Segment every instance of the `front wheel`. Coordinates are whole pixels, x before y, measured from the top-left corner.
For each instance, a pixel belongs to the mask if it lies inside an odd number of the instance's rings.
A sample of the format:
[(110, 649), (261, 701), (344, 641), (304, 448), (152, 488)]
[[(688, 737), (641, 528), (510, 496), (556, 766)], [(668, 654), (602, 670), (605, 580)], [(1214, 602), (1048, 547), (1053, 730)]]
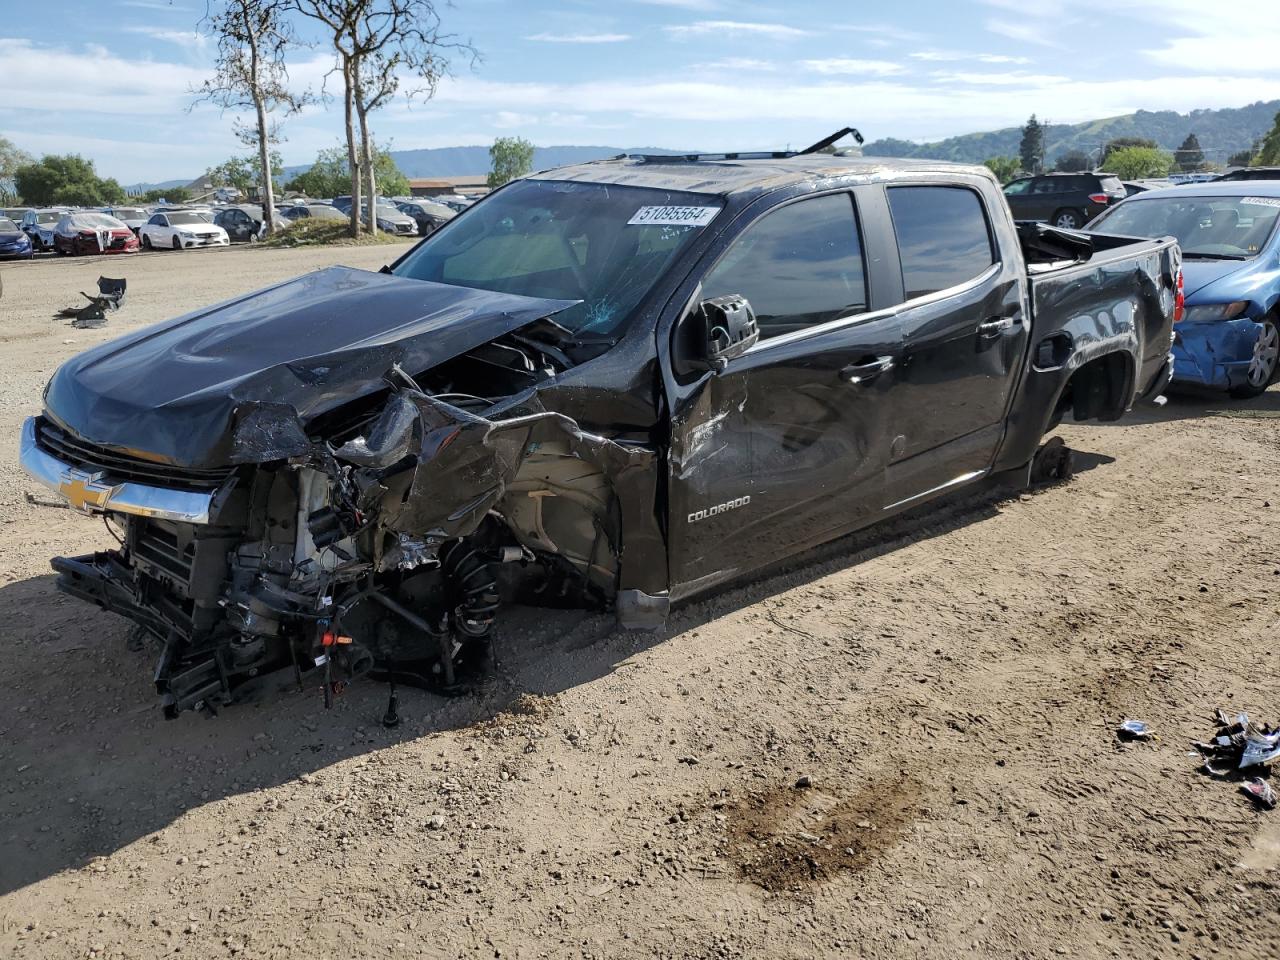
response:
[(1064, 229), (1069, 229), (1073, 230), (1080, 229), (1083, 224), (1084, 220), (1083, 214), (1079, 211), (1074, 209), (1065, 209), (1057, 212), (1052, 219), (1053, 226)]
[(144, 250), (151, 251), (153, 247), (151, 239), (149, 235), (143, 235), (142, 240), (142, 246)]
[(181, 250), (182, 248), (181, 242), (179, 238), (175, 236), (172, 242), (172, 248), (175, 250)]
[(1280, 357), (1280, 330), (1274, 318), (1267, 318), (1261, 323), (1262, 329), (1256, 342), (1247, 372), (1246, 382), (1232, 389), (1231, 396), (1238, 398), (1249, 398), (1258, 396), (1266, 390), (1275, 377), (1278, 357)]

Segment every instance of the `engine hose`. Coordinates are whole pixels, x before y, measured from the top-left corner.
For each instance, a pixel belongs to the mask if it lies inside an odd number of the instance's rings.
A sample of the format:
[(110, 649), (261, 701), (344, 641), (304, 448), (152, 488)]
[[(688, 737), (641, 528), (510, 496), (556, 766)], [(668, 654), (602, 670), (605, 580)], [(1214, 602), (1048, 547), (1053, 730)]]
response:
[(484, 637), (491, 631), (495, 615), (500, 603), (496, 580), (488, 563), (478, 549), (462, 541), (454, 541), (441, 551), (441, 567), (452, 593), (451, 625), (457, 633), (474, 638)]

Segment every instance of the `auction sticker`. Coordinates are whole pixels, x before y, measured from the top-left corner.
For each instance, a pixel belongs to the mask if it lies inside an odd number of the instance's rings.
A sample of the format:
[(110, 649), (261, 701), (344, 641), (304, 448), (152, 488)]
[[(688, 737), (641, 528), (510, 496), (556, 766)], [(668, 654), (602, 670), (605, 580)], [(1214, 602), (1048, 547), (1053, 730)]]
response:
[(1272, 197), (1245, 197), (1240, 200), (1241, 204), (1257, 205), (1273, 207), (1280, 207), (1280, 198)]
[(631, 225), (673, 225), (702, 227), (710, 223), (719, 211), (720, 207), (712, 206), (645, 206), (640, 208), (627, 223)]

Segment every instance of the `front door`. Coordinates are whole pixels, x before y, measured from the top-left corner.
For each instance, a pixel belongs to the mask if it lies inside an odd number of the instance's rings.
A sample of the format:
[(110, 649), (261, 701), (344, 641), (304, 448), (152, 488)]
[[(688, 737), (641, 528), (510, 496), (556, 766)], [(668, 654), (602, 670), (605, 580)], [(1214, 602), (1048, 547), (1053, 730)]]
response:
[(669, 536), (673, 594), (676, 598), (721, 583), (867, 522), (881, 511), (888, 442), (889, 394), (895, 381), (900, 345), (899, 319), (869, 312), (867, 271), (853, 197), (842, 192), (788, 202), (763, 214), (743, 230), (702, 277), (702, 299), (735, 294), (748, 298), (760, 324), (760, 342), (718, 372), (697, 374), (673, 399), (669, 481)]

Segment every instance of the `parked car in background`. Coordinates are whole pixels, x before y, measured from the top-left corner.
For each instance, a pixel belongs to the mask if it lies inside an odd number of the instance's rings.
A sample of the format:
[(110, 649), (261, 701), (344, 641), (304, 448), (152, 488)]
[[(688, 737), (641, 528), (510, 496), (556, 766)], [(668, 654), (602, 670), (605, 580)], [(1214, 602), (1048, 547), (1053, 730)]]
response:
[(1126, 197), (1156, 189), (1162, 189), (1172, 185), (1168, 180), (1162, 179), (1145, 179), (1133, 181), (1121, 181), (1126, 193)]
[(289, 221), (311, 218), (316, 219), (345, 221), (349, 219), (349, 215), (328, 204), (313, 203), (309, 204), (298, 204), (285, 208), (282, 212), (282, 216)]
[(414, 220), (417, 225), (419, 235), (426, 236), (433, 232), (456, 215), (455, 211), (446, 206), (428, 201), (413, 200), (396, 204), (400, 211)]
[(1174, 383), (1229, 391), (1235, 397), (1250, 397), (1261, 393), (1275, 380), (1280, 349), (1280, 238), (1276, 228), (1280, 205), (1280, 181), (1251, 182), (1199, 183), (1138, 194), (1111, 209), (1090, 224), (1088, 229), (1118, 235), (1151, 237), (1174, 236), (1180, 243), (1184, 260), (1185, 315), (1176, 326)]
[(80, 211), (64, 215), (55, 226), (53, 245), (56, 252), (65, 255), (110, 254), (138, 252), (139, 242), (133, 231), (121, 220), (108, 214), (90, 211)]
[(430, 198), (433, 201), (448, 207), (458, 213), (466, 209), (475, 202), (475, 198), (471, 198), (458, 195), (441, 195)]
[(196, 210), (175, 209), (154, 214), (140, 230), (141, 245), (146, 249), (161, 248), (181, 249), (194, 247), (227, 246), (231, 242), (225, 230), (211, 222), (211, 218)]
[(150, 213), (143, 207), (112, 207), (104, 211), (115, 217), (126, 224), (136, 235), (142, 226), (149, 219)]
[(48, 209), (28, 210), (25, 214), (20, 227), (30, 238), (36, 251), (45, 251), (53, 249), (54, 236), (54, 228), (63, 215), (71, 211), (65, 208), (46, 208)]
[(11, 220), (17, 224), (21, 224), (25, 215), (32, 208), (26, 207), (18, 207), (14, 208), (6, 208), (0, 209), (0, 217)]
[[(390, 203), (380, 202), (376, 205), (375, 214), (377, 227), (384, 232), (404, 236), (412, 236), (418, 234), (418, 224), (413, 218), (403, 213)], [(367, 216), (367, 206), (362, 206), (362, 217)], [(348, 212), (350, 208), (348, 203)]]
[(214, 224), (223, 228), (232, 242), (251, 242), (262, 238), (264, 230), (264, 213), (262, 207), (244, 204), (223, 208), (216, 213), (213, 220)]
[(0, 259), (30, 259), (33, 255), (33, 245), (29, 236), (25, 233), (17, 222), (10, 218), (0, 218)]
[(1264, 180), (1280, 180), (1280, 167), (1249, 167), (1229, 171), (1216, 178), (1213, 182), (1226, 182)]
[(1015, 219), (1021, 220), (1044, 221), (1063, 229), (1079, 229), (1109, 206), (1126, 198), (1126, 190), (1119, 178), (1108, 174), (1086, 173), (1048, 174), (1017, 179), (1004, 186), (1004, 193)]

